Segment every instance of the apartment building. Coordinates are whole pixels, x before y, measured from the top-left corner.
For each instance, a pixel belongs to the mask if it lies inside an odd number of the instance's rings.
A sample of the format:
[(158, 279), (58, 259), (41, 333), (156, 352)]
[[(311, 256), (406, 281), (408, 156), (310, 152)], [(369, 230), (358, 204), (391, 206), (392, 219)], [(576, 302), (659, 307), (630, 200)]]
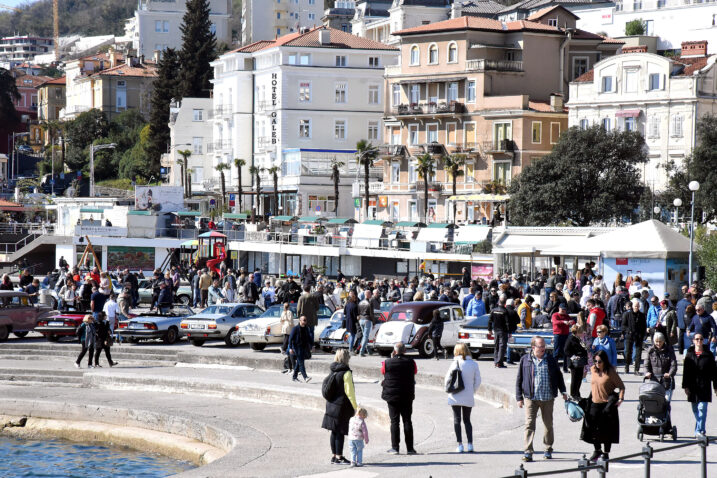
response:
[(690, 154), (696, 143), (696, 123), (704, 114), (717, 114), (717, 73), (714, 66), (716, 56), (707, 54), (707, 41), (685, 42), (681, 45), (682, 56), (673, 58), (647, 53), (645, 47), (633, 47), (622, 54), (604, 60), (596, 64), (594, 68), (575, 80), (571, 85), (569, 125), (585, 127), (598, 124), (609, 130), (615, 129), (640, 131), (644, 135), (648, 150), (649, 161), (643, 168), (644, 183), (657, 190), (664, 189), (668, 178), (664, 165), (667, 161), (675, 161), (678, 165)]
[(452, 0), (356, 0), (356, 12), (352, 24), (352, 33), (376, 41), (398, 46), (399, 38), (393, 34), (398, 31), (450, 19)]
[[(132, 50), (139, 56), (152, 57), (155, 50), (161, 51), (167, 48), (179, 49), (182, 45), (181, 27), (186, 8), (186, 0), (139, 0), (134, 16), (126, 21), (124, 37), (132, 41)], [(231, 44), (232, 40), (229, 25), (229, 21), (232, 12), (230, 0), (209, 0), (211, 28), (219, 43)]]
[(38, 107), (39, 97), (38, 88), (45, 82), (53, 79), (45, 76), (28, 75), (17, 71), (12, 71), (15, 76), (15, 83), (20, 97), (14, 101), (16, 110), (22, 122), (26, 124), (29, 132), (28, 143), (35, 151), (39, 151), (43, 143), (43, 133), (38, 120)]
[(45, 54), (52, 50), (53, 46), (53, 40), (48, 38), (24, 35), (26, 36), (19, 36), (5, 37), (0, 40), (0, 67), (8, 69), (12, 69), (15, 65), (27, 62), (32, 62), (37, 55)]
[[(480, 195), (484, 192), (494, 192), (496, 183), (506, 186), (524, 167), (551, 150), (568, 123), (561, 90), (567, 92), (567, 75), (578, 74), (572, 70), (583, 58), (590, 65), (601, 55), (613, 55), (620, 45), (606, 42), (602, 37), (572, 28), (570, 32), (548, 23), (548, 18), (541, 15), (532, 20), (505, 23), (476, 16), (466, 16), (396, 32), (401, 41), (400, 65), (386, 68), (386, 106), (384, 122), (387, 146), (383, 153), (384, 181), (371, 186), (376, 218), (391, 220), (413, 220), (474, 222), (491, 221), (495, 203), (505, 198)], [(419, 176), (416, 157), (428, 153), (435, 159), (436, 175), (429, 179), (428, 218), (424, 215), (425, 184)], [(452, 179), (443, 168), (442, 156), (453, 153), (465, 154), (467, 159), (462, 176), (457, 179), (457, 194), (453, 196)], [(451, 217), (453, 203), (457, 204), (456, 218)]]
[[(65, 106), (65, 93), (66, 77), (60, 77), (62, 78), (50, 79), (41, 84), (37, 87), (38, 101), (38, 120), (40, 124), (51, 121), (56, 121), (60, 119), (60, 112)], [(43, 144), (47, 144), (49, 139), (43, 130)]]
[[(384, 98), (383, 80), (384, 66), (395, 64), (398, 51), (386, 45), (361, 38), (339, 30), (319, 27), (289, 34), (272, 41), (258, 42), (223, 55), (211, 65), (215, 68), (213, 97), (214, 105), (211, 117), (214, 123), (213, 148), (215, 162), (230, 162), (234, 158), (244, 158), (247, 164), (247, 171), (242, 178), (247, 191), (256, 190), (256, 181), (248, 173), (249, 166), (267, 169), (279, 167), (278, 180), (279, 204), (274, 203), (273, 177), (267, 171), (260, 175), (261, 192), (260, 212), (265, 214), (314, 215), (353, 215), (354, 207), (351, 198), (351, 184), (356, 176), (355, 146), (362, 138), (379, 145), (383, 141), (381, 124)], [(330, 179), (332, 160), (342, 161), (340, 195), (336, 211), (337, 199)], [(236, 168), (232, 168), (232, 185), (236, 184)], [(371, 172), (378, 181), (382, 173), (377, 169)]]
[(245, 45), (259, 41), (274, 39), (293, 32), (298, 32), (305, 28), (313, 28), (320, 24), (324, 11), (324, 0), (242, 0), (242, 16), (241, 20), (242, 32), (241, 44)]

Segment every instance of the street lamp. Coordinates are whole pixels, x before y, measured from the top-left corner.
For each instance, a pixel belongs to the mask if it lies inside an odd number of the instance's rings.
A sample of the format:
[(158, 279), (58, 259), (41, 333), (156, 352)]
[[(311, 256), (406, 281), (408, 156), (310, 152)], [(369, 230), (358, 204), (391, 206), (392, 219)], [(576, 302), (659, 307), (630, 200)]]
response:
[(658, 216), (658, 220), (659, 220), (661, 213), (661, 208), (659, 206), (655, 206), (653, 209), (653, 213)]
[(677, 225), (679, 219), (678, 210), (682, 205), (683, 204), (681, 199), (680, 198), (676, 198), (675, 200), (674, 198), (673, 204), (675, 208), (675, 212), (674, 219), (675, 225)]
[(693, 255), (694, 227), (694, 216), (695, 196), (695, 192), (699, 190), (700, 185), (698, 181), (691, 181), (688, 186), (688, 187), (691, 192), (691, 211), (690, 234), (690, 243), (688, 271), (688, 287), (692, 286)]
[(90, 145), (90, 189), (89, 193), (90, 197), (95, 197), (95, 190), (94, 167), (94, 153), (99, 150), (106, 149), (112, 149), (116, 148), (116, 143), (109, 143), (111, 144)]

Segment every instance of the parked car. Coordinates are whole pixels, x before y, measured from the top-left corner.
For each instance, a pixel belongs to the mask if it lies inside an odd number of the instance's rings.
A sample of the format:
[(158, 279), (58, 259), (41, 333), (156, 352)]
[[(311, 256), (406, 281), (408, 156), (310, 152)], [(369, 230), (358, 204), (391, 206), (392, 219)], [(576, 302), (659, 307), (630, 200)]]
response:
[(485, 314), (475, 318), (469, 319), (458, 330), (458, 343), (465, 343), (469, 348), (475, 359), (484, 353), (493, 353), (495, 345), (495, 340), (493, 335), (488, 332), (487, 328), (490, 315)]
[[(283, 304), (278, 304), (269, 307), (260, 317), (245, 321), (237, 325), (237, 330), (241, 338), (245, 343), (249, 343), (252, 350), (262, 350), (269, 344), (283, 344), (283, 335), (281, 331), (280, 317), (283, 310)], [(314, 330), (314, 341), (318, 344), (321, 333), (327, 326), (331, 319), (331, 311), (327, 306), (321, 305), (318, 312), (318, 323)], [(297, 304), (292, 302), (290, 308), (296, 317)]]
[(126, 339), (129, 342), (138, 342), (143, 340), (160, 339), (166, 344), (172, 344), (181, 338), (180, 331), (181, 321), (195, 313), (189, 306), (176, 305), (165, 314), (157, 312), (142, 313), (134, 317), (129, 320), (123, 321), (118, 324), (117, 332), (122, 339)]
[(438, 309), (445, 324), (440, 346), (451, 348), (456, 345), (458, 338), (458, 330), (465, 322), (464, 312), (459, 305), (450, 303), (433, 301), (398, 303), (391, 309), (388, 321), (381, 326), (375, 338), (374, 347), (381, 355), (388, 356), (396, 343), (403, 342), (407, 349), (417, 349), (421, 357), (430, 357), (434, 355), (435, 349), (433, 338), (428, 335), (428, 325), (431, 321), (434, 310)]
[[(149, 278), (150, 279), (140, 279), (138, 282), (139, 303), (150, 305), (152, 301), (152, 293), (153, 295), (152, 285), (153, 279)], [(174, 299), (174, 303), (179, 304), (183, 306), (187, 306), (191, 305), (191, 299), (192, 295), (191, 286), (181, 284), (181, 282)], [(120, 291), (123, 287), (119, 280), (112, 280), (115, 291)]]
[(20, 338), (25, 337), (28, 333), (36, 328), (38, 322), (57, 312), (49, 307), (38, 304), (31, 304), (27, 293), (20, 291), (11, 291), (0, 291), (0, 342), (6, 341), (11, 333)]
[[(339, 348), (348, 348), (348, 344), (349, 334), (347, 330), (344, 326), (344, 317), (343, 308), (334, 312), (328, 325), (321, 333), (319, 343), (321, 347), (325, 352), (329, 353)], [(369, 337), (369, 341), (367, 347), (369, 354), (373, 352), (375, 338), (381, 325), (386, 322), (389, 313), (375, 310), (374, 313), (378, 319), (377, 324), (372, 327)]]
[(209, 306), (200, 313), (186, 317), (180, 322), (180, 331), (183, 336), (188, 338), (193, 345), (201, 346), (207, 341), (224, 340), (227, 346), (235, 347), (240, 344), (241, 338), (235, 327), (240, 323), (261, 316), (265, 310), (260, 306), (248, 303), (227, 303)]
[(74, 312), (61, 312), (38, 321), (35, 331), (41, 333), (49, 342), (57, 342), (62, 337), (76, 337), (76, 333), (77, 327), (81, 324), (85, 314)]

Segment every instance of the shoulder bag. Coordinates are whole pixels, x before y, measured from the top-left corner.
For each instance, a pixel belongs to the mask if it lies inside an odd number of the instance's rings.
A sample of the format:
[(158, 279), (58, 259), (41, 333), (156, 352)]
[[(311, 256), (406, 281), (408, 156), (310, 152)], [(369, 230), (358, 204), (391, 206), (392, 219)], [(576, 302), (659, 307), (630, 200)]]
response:
[(446, 393), (453, 394), (457, 393), (463, 390), (465, 387), (458, 361), (456, 359), (455, 364), (455, 368), (451, 372), (450, 379), (445, 389)]

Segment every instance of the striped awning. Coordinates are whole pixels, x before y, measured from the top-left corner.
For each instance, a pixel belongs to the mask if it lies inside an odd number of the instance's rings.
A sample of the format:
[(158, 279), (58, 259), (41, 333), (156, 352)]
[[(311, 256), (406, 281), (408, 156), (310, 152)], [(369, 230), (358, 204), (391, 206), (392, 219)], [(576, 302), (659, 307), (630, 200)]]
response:
[(471, 194), (469, 195), (460, 195), (450, 196), (448, 199), (451, 201), (467, 201), (500, 202), (508, 201), (511, 197), (509, 195), (487, 194)]

